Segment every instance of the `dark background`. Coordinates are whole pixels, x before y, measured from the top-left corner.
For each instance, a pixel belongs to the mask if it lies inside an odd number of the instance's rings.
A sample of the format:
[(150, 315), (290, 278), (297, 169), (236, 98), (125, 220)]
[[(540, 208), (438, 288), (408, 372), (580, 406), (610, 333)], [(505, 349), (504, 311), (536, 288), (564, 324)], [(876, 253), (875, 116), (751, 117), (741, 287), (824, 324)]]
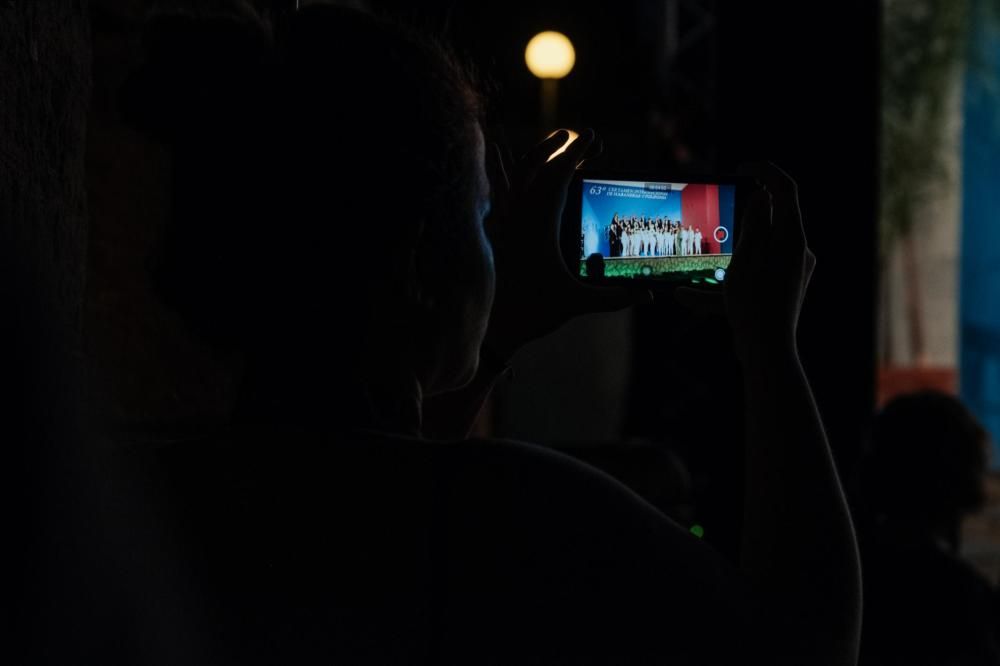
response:
[[(798, 181), (807, 234), (818, 261), (800, 332), (801, 350), (843, 477), (850, 476), (874, 402), (879, 3), (839, 2), (835, 11), (808, 2), (731, 3), (691, 1), (597, 3), (539, 2), (517, 6), (504, 3), (421, 3), (419, 11), (400, 3), (377, 3), (440, 31), (475, 62), (495, 88), (493, 112), (510, 142), (524, 149), (551, 128), (539, 128), (540, 85), (523, 64), (524, 45), (538, 31), (555, 28), (571, 38), (578, 54), (574, 70), (560, 83), (558, 124), (576, 128), (593, 127), (606, 141), (601, 167), (631, 170), (732, 171), (740, 162), (766, 159), (777, 163)], [(616, 316), (593, 316), (524, 351), (515, 364), (516, 380), (499, 392), (494, 422), (496, 434), (549, 442), (582, 453), (597, 440), (638, 438), (679, 451), (696, 478), (698, 518), (708, 526), (707, 537), (735, 549), (742, 470), (739, 378), (723, 321), (691, 315), (662, 298), (654, 306)]]
[[(373, 8), (398, 13), (450, 40), (477, 65), (491, 89), (491, 117), (515, 152), (523, 151), (553, 128), (539, 127), (540, 87), (524, 66), (523, 49), (540, 29), (560, 29), (577, 47), (576, 69), (560, 84), (559, 125), (596, 128), (607, 146), (600, 166), (633, 170), (730, 170), (742, 161), (771, 159), (797, 178), (808, 237), (819, 262), (803, 315), (799, 344), (843, 475), (849, 477), (874, 400), (875, 360), (874, 337), (879, 4), (861, 0), (826, 5), (786, 2), (756, 3), (696, 1), (585, 3), (541, 1), (529, 3), (375, 2)], [(148, 268), (169, 211), (169, 155), (120, 121), (116, 91), (140, 58), (141, 19), (150, 3), (139, 0), (0, 2), (0, 208), (2, 295), (10, 313), (0, 331), (6, 356), (2, 399), (13, 460), (53, 460), (79, 444), (73, 428), (86, 427), (108, 435), (192, 432), (224, 421), (231, 406), (238, 367), (214, 355), (149, 294)], [(706, 537), (728, 552), (736, 549), (741, 491), (742, 427), (739, 380), (724, 321), (691, 315), (662, 298), (656, 305), (638, 311), (586, 318), (526, 350), (515, 361), (515, 378), (498, 392), (487, 426), (494, 434), (540, 441), (595, 458), (594, 450), (621, 449), (617, 471), (626, 481), (643, 462), (630, 462), (622, 442), (639, 439), (648, 447), (669, 446), (683, 457), (695, 480), (697, 519), (706, 525)], [(26, 526), (72, 488), (61, 479), (16, 474), (3, 486)]]

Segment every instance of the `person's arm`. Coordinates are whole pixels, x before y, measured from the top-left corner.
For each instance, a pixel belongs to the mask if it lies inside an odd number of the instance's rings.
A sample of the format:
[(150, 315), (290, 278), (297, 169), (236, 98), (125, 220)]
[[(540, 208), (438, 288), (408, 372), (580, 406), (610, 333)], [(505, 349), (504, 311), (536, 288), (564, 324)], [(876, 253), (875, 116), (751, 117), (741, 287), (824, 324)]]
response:
[(748, 583), (752, 598), (760, 602), (766, 622), (754, 629), (792, 663), (843, 665), (856, 663), (861, 619), (861, 581), (856, 543), (851, 519), (812, 393), (793, 343), (755, 352), (744, 360), (747, 427), (746, 491), (743, 542), (739, 566)]
[(570, 138), (566, 130), (560, 130), (539, 144), (519, 161), (508, 175), (496, 149), (490, 152), (491, 183), (494, 194), (494, 213), (487, 222), (487, 230), (493, 249), (497, 279), (496, 294), (477, 374), (468, 385), (454, 392), (428, 398), (424, 405), (422, 433), (427, 437), (451, 439), (466, 437), (473, 427), (496, 381), (509, 370), (509, 363), (519, 348), (556, 330), (571, 319), (586, 313), (614, 311), (651, 300), (651, 294), (634, 292), (621, 288), (600, 288), (587, 285), (572, 276), (566, 266), (559, 247), (560, 225), (570, 182), (577, 165), (601, 150), (592, 129), (585, 132), (562, 153), (550, 160), (550, 156)]
[(812, 392), (798, 356), (796, 332), (800, 308), (815, 262), (804, 235), (795, 182), (771, 164), (749, 170), (763, 187), (754, 194), (743, 222), (743, 232), (726, 279), (725, 304), (745, 378), (747, 447), (743, 542), (739, 566), (754, 609), (751, 630), (756, 649), (769, 656), (770, 663), (842, 666), (857, 663), (861, 616), (861, 584), (859, 560), (852, 521)]

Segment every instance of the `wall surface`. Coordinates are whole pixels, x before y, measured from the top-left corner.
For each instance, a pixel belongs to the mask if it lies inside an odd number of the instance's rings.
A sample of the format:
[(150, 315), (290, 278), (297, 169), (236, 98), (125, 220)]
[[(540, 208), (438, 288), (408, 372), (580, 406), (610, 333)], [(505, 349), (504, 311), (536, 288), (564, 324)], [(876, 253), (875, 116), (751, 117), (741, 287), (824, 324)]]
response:
[(0, 468), (0, 501), (6, 557), (3, 612), (0, 623), (13, 640), (3, 640), (3, 653), (14, 663), (39, 663), (45, 655), (58, 662), (53, 646), (67, 642), (59, 599), (75, 574), (64, 567), (73, 519), (68, 508), (78, 469), (73, 462), (79, 439), (75, 437), (79, 388), (82, 300), (85, 287), (86, 199), (84, 164), (87, 112), (90, 96), (90, 37), (86, 3), (78, 0), (26, 0), (0, 3), (0, 305), (0, 432), (4, 461)]

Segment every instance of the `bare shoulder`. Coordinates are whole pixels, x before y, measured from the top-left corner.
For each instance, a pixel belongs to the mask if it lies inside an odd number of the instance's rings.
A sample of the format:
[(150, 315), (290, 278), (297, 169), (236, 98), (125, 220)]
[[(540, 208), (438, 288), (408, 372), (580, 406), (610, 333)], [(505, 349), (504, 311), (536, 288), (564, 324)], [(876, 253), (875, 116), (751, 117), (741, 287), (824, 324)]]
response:
[(601, 471), (558, 452), (520, 442), (489, 440), (443, 445), (445, 473), (440, 484), (448, 518), (449, 589), (457, 614), (448, 614), (446, 624), (456, 646), (481, 635), (483, 627), (470, 625), (463, 612), (476, 607), (484, 597), (490, 599), (489, 613), (500, 609), (536, 654), (546, 655), (546, 663), (726, 663), (726, 644), (717, 640), (718, 635), (736, 636), (741, 629), (739, 593), (734, 570), (719, 553), (687, 532), (616, 480)]

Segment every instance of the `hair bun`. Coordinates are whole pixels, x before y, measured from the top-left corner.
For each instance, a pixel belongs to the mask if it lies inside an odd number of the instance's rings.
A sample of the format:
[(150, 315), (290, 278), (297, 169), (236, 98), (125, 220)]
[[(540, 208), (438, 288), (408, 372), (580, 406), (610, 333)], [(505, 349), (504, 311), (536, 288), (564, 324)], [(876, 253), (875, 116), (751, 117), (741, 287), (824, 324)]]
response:
[(121, 110), (127, 122), (164, 138), (175, 139), (190, 133), (212, 132), (231, 119), (245, 116), (261, 96), (261, 88), (267, 86), (267, 74), (274, 57), (273, 42), (268, 24), (242, 3), (226, 3), (227, 11), (214, 4), (212, 10), (161, 13), (151, 16), (146, 25), (144, 39), (146, 53), (144, 63), (126, 82), (120, 96)]

